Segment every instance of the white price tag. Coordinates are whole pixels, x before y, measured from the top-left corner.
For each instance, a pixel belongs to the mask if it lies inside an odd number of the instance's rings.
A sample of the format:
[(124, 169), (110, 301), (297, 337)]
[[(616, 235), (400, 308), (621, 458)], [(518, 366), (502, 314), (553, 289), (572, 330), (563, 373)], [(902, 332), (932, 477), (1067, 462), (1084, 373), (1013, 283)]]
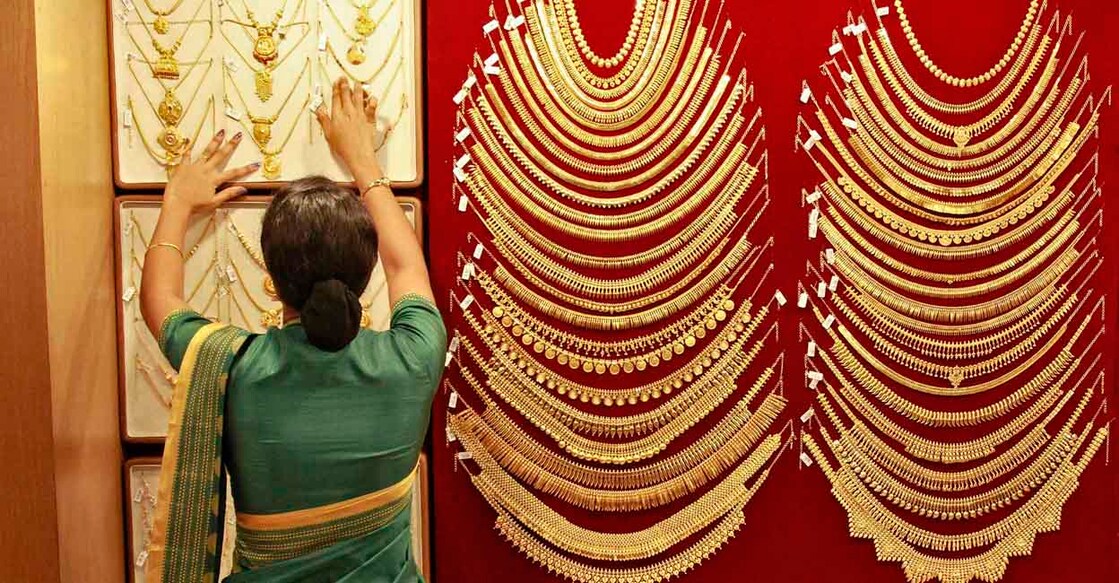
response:
[(811, 358), (815, 357), (817, 348), (817, 344), (813, 341), (809, 341), (807, 347), (807, 357)]
[(471, 89), (477, 82), (477, 77), (472, 73), (470, 73), (467, 78), (462, 87), (466, 89)]
[(459, 168), (463, 168), (471, 161), (471, 157), (469, 153), (465, 153), (457, 159), (455, 163), (455, 167)]
[(122, 123), (124, 128), (129, 128), (133, 127), (134, 123), (134, 116), (131, 108), (127, 108), (124, 110)]
[(782, 292), (778, 290), (775, 294), (775, 299), (779, 306), (784, 306), (787, 302), (787, 298)]
[(843, 34), (847, 35), (851, 35), (854, 34), (853, 30), (854, 32), (855, 25), (851, 24), (849, 24), (843, 28)]
[(852, 82), (854, 78), (852, 74), (846, 71), (841, 71), (840, 75), (844, 82), (848, 84)]
[(811, 457), (806, 453), (802, 452), (800, 455), (800, 459), (803, 464), (807, 467), (811, 467), (813, 465), (813, 461)]
[(825, 298), (827, 291), (827, 286), (825, 282), (819, 282), (817, 288), (817, 294), (818, 298)]
[(135, 561), (135, 565), (141, 568), (145, 565), (149, 555), (148, 550), (144, 550), (137, 554)]
[(497, 19), (493, 19), (485, 24), (483, 27), (483, 34), (487, 35), (498, 29), (500, 27), (500, 23)]
[(487, 67), (491, 67), (497, 64), (499, 60), (499, 57), (497, 53), (494, 53), (485, 59), (484, 64)]
[(463, 103), (466, 98), (467, 94), (467, 89), (461, 89), (454, 95), (453, 100), (454, 104), (459, 105)]
[[(453, 172), (456, 180), (461, 183), (466, 181), (467, 177), (465, 173), (461, 168), (457, 166), (453, 168)], [(460, 200), (460, 207), (464, 207), (465, 203)], [(464, 211), (466, 208), (460, 208), (460, 211)]]
[(500, 67), (494, 66), (487, 66), (483, 68), (483, 72), (487, 75), (491, 76), (495, 76), (500, 75), (501, 71)]
[(806, 196), (806, 202), (809, 204), (814, 204), (822, 197), (822, 193), (818, 190), (813, 191), (813, 192)]
[(468, 199), (466, 195), (461, 195), (460, 199), (457, 207), (459, 212), (466, 212), (468, 205)]
[(322, 106), (323, 102), (323, 96), (316, 94), (313, 98), (308, 107), (311, 112), (315, 112)]
[(802, 309), (807, 307), (808, 299), (808, 294), (805, 292), (801, 292), (798, 297), (797, 306)]
[(468, 294), (460, 303), (460, 308), (464, 311), (468, 310), (474, 301), (474, 297)]
[(799, 99), (802, 104), (807, 104), (811, 98), (812, 94), (811, 90), (806, 83), (803, 86)]
[(456, 332), (456, 334), (451, 340), (447, 349), (451, 352), (456, 352), (460, 343), (460, 339)]
[(842, 124), (850, 129), (854, 130), (858, 129), (858, 123), (854, 119), (850, 118), (842, 118)]
[(868, 30), (868, 26), (865, 22), (861, 22), (852, 29), (853, 35), (858, 36), (864, 33)]
[(242, 113), (230, 106), (225, 107), (225, 115), (231, 119), (239, 122), (242, 118)]
[(835, 292), (837, 291), (839, 283), (839, 279), (838, 275), (833, 275), (830, 280), (828, 288), (829, 287), (830, 291)]
[(801, 423), (807, 423), (809, 419), (811, 419), (813, 415), (813, 410), (808, 408), (800, 417)]
[(475, 248), (472, 255), (474, 259), (481, 259), (482, 255), (484, 251), (484, 247), (482, 243), (478, 243)]
[(324, 52), (327, 48), (328, 38), (325, 32), (321, 32), (318, 39), (317, 51)]
[(814, 240), (818, 235), (818, 223), (810, 222), (809, 227), (808, 234), (808, 238)]
[(830, 329), (834, 324), (836, 320), (834, 314), (829, 314), (823, 322), (823, 327), (826, 329)]
[(876, 12), (878, 17), (884, 17), (889, 15), (891, 10), (890, 6), (886, 5), (878, 8)]
[(825, 250), (825, 256), (827, 264), (834, 264), (835, 260), (835, 251), (832, 247)]
[(122, 300), (126, 303), (130, 302), (135, 296), (137, 292), (136, 287), (130, 287), (126, 289), (122, 295)]
[(445, 361), (444, 366), (445, 368), (449, 367), (453, 359), (454, 355), (452, 352), (448, 351), (445, 356)]
[(472, 459), (473, 457), (471, 453), (467, 451), (463, 451), (456, 454), (456, 458), (459, 460), (465, 460)]
[(448, 408), (453, 410), (457, 406), (459, 397), (457, 392), (452, 391), (451, 395), (449, 399)]
[(835, 43), (829, 47), (828, 51), (831, 56), (834, 56), (842, 52), (843, 48), (842, 43)]
[(471, 262), (467, 262), (463, 267), (461, 274), (461, 279), (464, 281), (469, 281), (474, 274), (474, 264)]
[(225, 270), (227, 278), (230, 283), (237, 283), (238, 279), (236, 271), (232, 264), (226, 266)]
[(471, 129), (468, 127), (464, 127), (455, 135), (455, 139), (456, 143), (461, 143), (465, 141), (471, 134)]

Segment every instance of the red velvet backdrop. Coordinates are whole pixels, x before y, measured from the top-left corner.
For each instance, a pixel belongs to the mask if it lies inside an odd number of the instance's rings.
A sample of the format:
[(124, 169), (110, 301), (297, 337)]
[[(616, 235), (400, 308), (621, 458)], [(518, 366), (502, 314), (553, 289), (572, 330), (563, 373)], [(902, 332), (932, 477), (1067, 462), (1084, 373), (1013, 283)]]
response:
[[(805, 213), (799, 206), (799, 192), (814, 179), (803, 156), (793, 153), (793, 139), (800, 81), (813, 75), (826, 57), (832, 29), (843, 25), (848, 9), (869, 10), (861, 0), (726, 0), (734, 27), (745, 32), (746, 64), (767, 124), (773, 201), (769, 212), (776, 228), (778, 286), (791, 297), (810, 247), (804, 236)], [(899, 565), (877, 562), (871, 542), (848, 537), (845, 513), (831, 496), (825, 478), (814, 468), (798, 472), (796, 456), (785, 456), (746, 510), (747, 525), (726, 548), (685, 578), (689, 581), (905, 581)], [(455, 106), (451, 98), (461, 85), (473, 52), (483, 39), (481, 27), (487, 19), (488, 2), (480, 0), (426, 0), (430, 255), (439, 296), (444, 299), (454, 276), (454, 253), (464, 245), (465, 231), (450, 196)], [(463, 473), (453, 471), (452, 451), (442, 444), (446, 395), (438, 396), (432, 422), (434, 442), (434, 558), (436, 583), (487, 581), (554, 581), (544, 571), (521, 556), (493, 530), (494, 514)], [(1076, 582), (1119, 581), (1119, 463), (1104, 465), (1105, 453), (1083, 475), (1083, 484), (1067, 505), (1060, 532), (1040, 535), (1031, 557), (1012, 559), (1005, 582)], [(1028, 0), (906, 0), (907, 13), (920, 26), (922, 43), (944, 68), (961, 73), (982, 71), (1000, 56), (1020, 23)], [(1119, 4), (1112, 0), (1058, 0), (1061, 11), (1072, 11), (1075, 30), (1084, 31), (1094, 95), (1119, 79)], [(590, 44), (610, 48), (619, 45), (632, 10), (632, 1), (575, 0)], [(798, 312), (789, 304), (782, 313), (782, 338), (791, 355), (786, 368), (790, 412), (799, 414), (809, 403), (795, 341)], [(1103, 111), (1100, 178), (1107, 198), (1119, 173), (1119, 112), (1114, 108)], [(1109, 327), (1114, 332), (1116, 285), (1114, 266), (1119, 238), (1111, 235), (1103, 246), (1108, 260), (1100, 277), (1107, 281)], [(1119, 228), (1119, 216), (1108, 207), (1105, 227)], [(1111, 338), (1104, 349), (1113, 354)]]

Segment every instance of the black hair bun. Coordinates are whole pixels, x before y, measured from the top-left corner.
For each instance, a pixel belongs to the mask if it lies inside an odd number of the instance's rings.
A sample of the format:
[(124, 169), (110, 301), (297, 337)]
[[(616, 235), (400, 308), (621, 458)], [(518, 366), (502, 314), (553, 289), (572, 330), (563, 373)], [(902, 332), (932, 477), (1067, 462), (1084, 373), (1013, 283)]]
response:
[(346, 284), (336, 278), (314, 283), (309, 297), (302, 308), (300, 317), (311, 344), (325, 351), (336, 352), (346, 347), (359, 333), (362, 309), (359, 298)]

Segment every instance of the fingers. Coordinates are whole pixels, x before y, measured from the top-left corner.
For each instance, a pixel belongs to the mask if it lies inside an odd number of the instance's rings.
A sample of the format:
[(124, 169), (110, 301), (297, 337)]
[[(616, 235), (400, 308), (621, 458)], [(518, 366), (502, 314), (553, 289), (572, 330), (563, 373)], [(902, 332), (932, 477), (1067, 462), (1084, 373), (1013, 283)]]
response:
[(339, 88), (341, 96), (341, 103), (342, 111), (348, 114), (353, 112), (353, 106), (354, 102), (349, 80), (348, 78), (342, 77), (339, 81)]
[(333, 85), (332, 90), (332, 103), (331, 114), (335, 116), (339, 115), (342, 110), (342, 104), (341, 85), (343, 78), (340, 77)]
[(364, 110), (367, 121), (372, 122), (376, 122), (376, 117), (378, 105), (378, 101), (374, 96), (369, 96), (366, 102)]
[(242, 132), (238, 132), (233, 138), (221, 145), (213, 155), (205, 161), (214, 169), (223, 169), (241, 142), (243, 137)]
[(216, 133), (204, 149), (200, 159), (204, 161), (209, 160), (220, 147), (224, 140), (225, 132), (224, 128)]
[(324, 131), (327, 129), (327, 125), (331, 120), (330, 116), (326, 110), (325, 105), (321, 105), (314, 110), (314, 114), (320, 125)]
[(353, 90), (353, 105), (355, 113), (359, 113), (364, 111), (365, 103), (365, 88), (360, 84), (355, 82)]
[(190, 138), (184, 138), (181, 143), (180, 164), (187, 164), (191, 162), (192, 158), (192, 144)]
[(229, 187), (218, 192), (216, 194), (213, 200), (212, 206), (219, 206), (231, 200), (244, 195), (248, 192), (245, 187), (237, 186)]
[(250, 175), (257, 171), (261, 165), (258, 161), (257, 162), (244, 166), (227, 170), (222, 173), (218, 176), (218, 180), (219, 184), (234, 182)]

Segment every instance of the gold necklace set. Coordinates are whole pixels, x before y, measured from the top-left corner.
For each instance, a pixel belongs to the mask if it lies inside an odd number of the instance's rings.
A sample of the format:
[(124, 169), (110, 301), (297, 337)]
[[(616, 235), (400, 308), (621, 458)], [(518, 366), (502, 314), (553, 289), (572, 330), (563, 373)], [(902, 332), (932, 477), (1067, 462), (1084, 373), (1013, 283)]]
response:
[[(903, 55), (892, 45), (888, 11), (878, 10), (876, 31), (863, 20), (849, 20), (850, 41), (835, 37), (838, 48), (823, 69), (830, 91), (807, 97), (813, 113), (798, 120), (799, 141), (820, 178), (812, 218), (830, 249), (827, 262), (808, 266), (809, 281), (832, 282), (831, 293), (809, 296), (810, 323), (801, 332), (817, 349), (807, 361), (817, 416), (802, 431), (802, 450), (819, 466), (848, 515), (850, 536), (873, 540), (879, 560), (900, 562), (910, 582), (937, 579), (946, 583), (1000, 580), (1011, 557), (1029, 554), (1037, 534), (1059, 529), (1061, 508), (1077, 488), (1080, 476), (1106, 440), (1100, 343), (1103, 332), (1103, 300), (1094, 281), (1102, 265), (1097, 157), (1085, 153), (1098, 134), (1099, 103), (1086, 95), (1087, 70), (1068, 24), (1047, 10), (1046, 0), (1033, 0), (1007, 52), (989, 70), (968, 78), (947, 73), (925, 52), (900, 2), (892, 6), (913, 55)], [(925, 69), (919, 76), (907, 68), (914, 59)], [(968, 88), (965, 101), (951, 99), (959, 88)]]
[[(786, 404), (779, 392), (784, 359), (770, 355), (776, 331), (772, 306), (759, 295), (771, 271), (771, 239), (756, 234), (770, 201), (764, 171), (767, 161), (761, 117), (734, 51), (724, 51), (727, 26), (705, 2), (637, 0), (621, 49), (608, 56), (590, 50), (572, 0), (544, 0), (508, 9), (504, 26), (488, 27), (493, 57), (475, 55), (470, 83), (459, 100), (455, 197), (470, 201), (459, 209), (478, 225), (456, 260), (463, 279), (449, 297), (461, 310), (454, 348), (458, 367), (445, 384), (454, 392), (447, 432), (463, 448), (455, 458), (466, 466), (473, 484), (496, 513), (496, 529), (526, 556), (575, 581), (653, 582), (688, 571), (724, 544), (742, 524), (744, 506), (762, 485), (786, 438), (775, 426)], [(671, 505), (675, 511), (649, 527), (632, 533), (603, 533), (564, 518), (563, 505), (594, 511), (642, 513)]]
[[(252, 44), (252, 58), (257, 64), (252, 63), (226, 34), (223, 27), (222, 33), (228, 44), (245, 64), (254, 72), (255, 91), (261, 101), (269, 101), (273, 95), (274, 71), (292, 55), (296, 53), (294, 49), (303, 43), (311, 31), (311, 22), (297, 20), (306, 16), (306, 0), (299, 0), (285, 23), (284, 18), (291, 0), (284, 0), (270, 21), (261, 22), (246, 0), (241, 0), (243, 12), (238, 14), (231, 1), (225, 4), (233, 18), (223, 18), (222, 24), (232, 24), (242, 29), (248, 39)], [(295, 27), (303, 30), (296, 39), (291, 50), (281, 57), (281, 48), (289, 31)]]
[[(280, 156), (294, 135), (303, 118), (303, 114), (310, 102), (310, 87), (306, 92), (303, 104), (298, 107), (290, 128), (278, 145), (272, 145), (272, 128), (286, 109), (293, 96), (300, 92), (300, 85), (310, 72), (311, 61), (308, 59), (288, 94), (276, 109), (274, 114), (267, 116), (253, 114), (249, 109), (249, 105), (227, 66), (224, 67), (224, 79), (233, 88), (245, 115), (239, 117), (239, 121), (249, 134), (263, 157), (261, 168), (262, 175), (269, 179), (278, 179), (282, 173), (282, 164)], [(232, 108), (233, 104), (229, 101), (227, 93), (226, 102), (227, 107)]]

